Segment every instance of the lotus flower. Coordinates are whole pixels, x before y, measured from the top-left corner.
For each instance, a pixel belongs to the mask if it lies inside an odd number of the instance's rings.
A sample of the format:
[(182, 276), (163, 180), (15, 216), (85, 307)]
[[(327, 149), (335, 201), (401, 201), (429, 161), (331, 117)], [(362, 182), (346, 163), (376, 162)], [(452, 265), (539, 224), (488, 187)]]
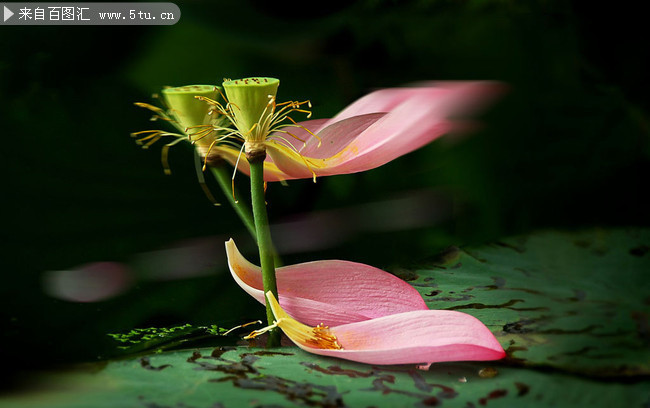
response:
[(312, 114), (302, 106), (310, 105), (309, 101), (276, 103), (276, 95), (279, 84), (278, 79), (261, 77), (225, 81), (223, 85), (228, 103), (224, 104), (204, 96), (197, 97), (212, 106), (214, 111), (228, 120), (212, 128), (223, 137), (242, 144), (241, 149), (220, 145), (220, 150), (215, 152), (249, 175), (248, 163), (241, 153), (245, 147), (247, 154), (268, 153), (265, 164), (265, 181), (274, 181), (331, 175), (353, 173), (373, 169), (412, 151), (457, 128), (459, 123), (451, 118), (469, 113), (496, 93), (500, 86), (490, 82), (425, 83), (418, 87), (390, 88), (373, 92), (361, 98), (330, 119), (320, 119), (297, 122), (288, 115), (294, 112)]
[[(323, 322), (329, 325), (336, 325), (367, 320), (383, 316), (410, 311), (429, 310), (419, 293), (412, 286), (393, 275), (376, 268), (363, 264), (338, 260), (310, 262), (277, 268), (276, 273), (278, 291), (281, 305), (294, 318), (307, 324), (316, 325)], [(229, 267), (235, 281), (248, 293), (261, 303), (265, 303), (261, 269), (247, 261), (238, 250), (232, 239), (225, 243)]]
[(310, 327), (295, 320), (282, 309), (270, 291), (266, 295), (276, 320), (274, 325), (252, 333), (247, 338), (254, 337), (277, 326), (300, 348), (311, 353), (345, 359), (368, 364), (425, 364), (450, 361), (481, 361), (501, 359), (505, 356), (505, 352), (492, 333), (477, 319), (470, 315), (455, 311), (433, 310), (421, 310), (399, 313), (363, 321), (330, 327), (320, 324), (314, 327)]
[[(500, 89), (499, 85), (491, 82), (461, 82), (425, 83), (417, 87), (391, 88), (375, 91), (357, 100), (331, 119), (320, 119), (296, 122), (288, 116), (293, 112), (312, 113), (300, 107), (310, 101), (275, 103), (275, 95), (280, 81), (270, 78), (252, 78), (223, 82), (227, 96), (236, 102), (220, 103), (221, 88), (213, 85), (192, 85), (163, 89), (165, 109), (145, 103), (135, 103), (154, 112), (153, 120), (159, 119), (170, 122), (181, 133), (175, 133), (162, 130), (149, 130), (132, 134), (146, 147), (163, 137), (176, 138), (163, 149), (163, 163), (168, 173), (167, 148), (184, 139), (193, 143), (207, 165), (212, 161), (225, 160), (245, 174), (250, 174), (248, 161), (242, 154), (244, 148), (265, 150), (268, 154), (265, 164), (265, 181), (275, 181), (360, 172), (378, 167), (421, 147), (458, 127), (453, 117), (468, 114), (484, 103)], [(249, 88), (239, 86), (246, 81), (253, 85), (251, 93)], [(263, 98), (251, 98), (249, 93), (256, 97), (258, 92)]]

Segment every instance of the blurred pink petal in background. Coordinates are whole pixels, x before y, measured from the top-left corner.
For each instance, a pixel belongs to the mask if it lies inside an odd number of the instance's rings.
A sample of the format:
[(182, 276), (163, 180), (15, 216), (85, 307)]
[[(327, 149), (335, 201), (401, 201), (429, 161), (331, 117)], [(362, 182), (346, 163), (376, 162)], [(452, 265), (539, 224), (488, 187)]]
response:
[(130, 288), (132, 281), (132, 272), (126, 265), (115, 262), (96, 262), (83, 265), (74, 269), (46, 272), (43, 278), (44, 292), (53, 297), (74, 302), (98, 302), (120, 294)]

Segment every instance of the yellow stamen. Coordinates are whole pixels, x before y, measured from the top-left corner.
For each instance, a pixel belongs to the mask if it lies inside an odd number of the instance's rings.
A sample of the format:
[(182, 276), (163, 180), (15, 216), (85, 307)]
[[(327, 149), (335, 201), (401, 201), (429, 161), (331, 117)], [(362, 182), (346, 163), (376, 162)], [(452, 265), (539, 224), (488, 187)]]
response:
[(339, 350), (344, 348), (339, 343), (336, 337), (331, 331), (328, 326), (323, 325), (322, 323), (315, 327), (311, 327), (303, 324), (290, 317), (281, 307), (271, 292), (269, 290), (266, 295), (267, 300), (276, 319), (273, 325), (264, 328), (253, 332), (244, 338), (247, 339), (254, 338), (276, 327), (280, 327), (287, 336), (294, 342), (311, 348), (324, 349), (335, 349)]
[(238, 202), (238, 200), (236, 200), (235, 193), (235, 184), (234, 184), (241, 156), (242, 156), (245, 145), (246, 144), (242, 145), (235, 163), (233, 173), (231, 180), (231, 185), (233, 201), (236, 205)]
[(322, 139), (310, 130), (307, 128), (301, 125), (296, 122), (291, 117), (287, 117), (287, 119), (291, 121), (295, 126), (300, 128), (306, 131), (318, 140), (318, 146), (316, 147), (320, 147), (322, 143)]
[(251, 322), (236, 326), (232, 328), (221, 334), (222, 336), (226, 336), (236, 329), (242, 328), (255, 324), (262, 324), (262, 320), (259, 320)]
[(168, 145), (164, 145), (161, 151), (161, 160), (165, 176), (166, 175), (170, 175), (172, 174), (171, 169), (169, 165), (168, 159), (168, 155), (170, 146), (168, 143)]
[[(303, 149), (306, 145), (306, 140), (300, 138), (296, 136), (292, 133), (288, 131), (280, 130), (276, 130), (276, 132), (288, 134), (289, 135), (301, 142), (303, 143)], [(286, 138), (284, 138), (277, 136), (270, 136), (269, 139), (272, 137), (276, 137), (284, 141), (293, 146)]]
[(165, 175), (171, 175), (171, 168), (170, 168), (168, 160), (169, 148), (181, 141), (183, 141), (183, 139), (178, 139), (175, 141), (167, 144), (162, 147), (161, 154), (161, 160)]
[(159, 114), (165, 114), (163, 109), (160, 108), (150, 104), (146, 103), (139, 102), (135, 102), (134, 105), (147, 109)]
[[(211, 125), (198, 125), (196, 126), (188, 127), (185, 131), (190, 141), (196, 141), (200, 140), (209, 135), (214, 131), (214, 127)], [(190, 130), (194, 130), (199, 128), (200, 130), (190, 133)]]
[[(142, 131), (131, 133), (131, 137), (137, 138), (140, 137), (139, 139), (136, 139), (136, 143), (142, 146), (143, 149), (148, 149), (152, 145), (163, 137), (167, 136), (171, 136), (183, 139), (183, 136), (179, 134), (171, 133), (159, 130), (148, 130), (146, 131)], [(146, 135), (147, 136), (139, 137), (142, 135)], [(143, 142), (148, 141), (147, 144)]]
[[(312, 105), (309, 100), (299, 101), (289, 101), (278, 103), (274, 95), (267, 95), (268, 99), (258, 119), (249, 123), (240, 123), (239, 113), (241, 109), (238, 105), (230, 101), (226, 95), (219, 88), (223, 103), (204, 96), (195, 96), (195, 98), (205, 102), (211, 106), (211, 113), (215, 113), (221, 116), (224, 120), (213, 124), (211, 129), (196, 127), (195, 131), (189, 134), (190, 140), (194, 142), (199, 140), (215, 131), (226, 135), (217, 139), (218, 143), (223, 143), (226, 137), (234, 142), (243, 142), (235, 167), (238, 165), (242, 151), (248, 154), (266, 150), (266, 144), (272, 141), (287, 147), (300, 157), (304, 165), (311, 172), (313, 181), (316, 182), (317, 176), (312, 167), (319, 167), (319, 165), (307, 160), (300, 152), (307, 145), (307, 141), (287, 129), (291, 127), (299, 128), (316, 138), (320, 147), (322, 142), (321, 138), (289, 116), (295, 112), (307, 114), (307, 118), (311, 118), (311, 110), (303, 109), (305, 105), (311, 109)], [(303, 144), (302, 148), (298, 149), (288, 140), (276, 133), (287, 135)], [(263, 80), (262, 79), (250, 79), (241, 80), (246, 84)], [(224, 78), (224, 82), (231, 81)], [(290, 123), (283, 123), (286, 119)], [(240, 147), (234, 143), (234, 147)]]
[(206, 183), (203, 173), (201, 165), (202, 160), (200, 156), (195, 149), (194, 154), (195, 168), (198, 180), (201, 187), (204, 193), (214, 206), (220, 206), (221, 204), (215, 199)]
[(202, 169), (202, 171), (205, 171), (207, 167), (208, 161), (209, 156), (212, 149), (217, 142), (217, 140), (214, 140), (209, 146), (205, 155), (204, 162)]

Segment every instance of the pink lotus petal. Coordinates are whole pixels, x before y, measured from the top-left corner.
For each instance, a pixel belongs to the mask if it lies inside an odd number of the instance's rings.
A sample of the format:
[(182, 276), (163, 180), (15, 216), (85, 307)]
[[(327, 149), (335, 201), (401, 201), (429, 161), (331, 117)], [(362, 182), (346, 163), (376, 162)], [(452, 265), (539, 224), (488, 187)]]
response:
[[(391, 274), (370, 266), (358, 263), (336, 260), (310, 262), (277, 268), (276, 275), (280, 303), (291, 316), (305, 323), (315, 325), (322, 323), (329, 325), (341, 324), (370, 319), (381, 316), (415, 310), (428, 310), (427, 306), (418, 292), (412, 286)], [(248, 293), (263, 304), (265, 302), (260, 268), (247, 261), (238, 250), (233, 240), (226, 242), (229, 267), (235, 281)]]
[[(313, 300), (302, 297), (297, 297), (289, 295), (280, 295), (280, 302), (283, 308), (291, 315), (300, 316), (301, 320), (311, 325), (326, 324), (342, 324), (367, 320), (370, 318), (361, 312), (351, 308), (347, 308), (343, 305), (334, 304), (329, 298), (327, 302)], [(278, 288), (280, 293), (286, 292)], [(342, 322), (340, 323), (332, 323), (334, 322)]]
[[(429, 143), (444, 134), (454, 129), (455, 123), (451, 121), (450, 117), (469, 113), (474, 110), (493, 93), (495, 85), (487, 82), (477, 82), (473, 83), (444, 83), (440, 86), (413, 89), (410, 95), (388, 113), (361, 133), (339, 153), (326, 161), (325, 168), (320, 172), (330, 174), (343, 174), (368, 170), (382, 165)], [(328, 125), (319, 134), (325, 134), (330, 130)]]
[[(319, 119), (301, 122), (297, 124), (305, 127), (315, 134), (330, 125), (337, 124), (347, 119), (372, 114), (383, 114), (393, 109), (408, 98), (422, 92), (420, 88), (392, 88), (375, 91), (357, 100), (331, 119)], [(297, 149), (305, 156), (319, 158), (329, 157), (338, 152), (353, 140), (361, 131), (351, 132), (347, 129), (337, 132), (330, 129), (327, 136), (337, 135), (337, 137), (329, 137), (327, 141), (323, 139), (324, 135), (317, 134), (322, 139), (322, 143), (308, 132), (299, 128), (284, 128), (290, 130), (296, 137), (306, 141), (306, 146)], [(297, 148), (300, 143), (294, 144)], [(370, 125), (366, 124), (364, 128)], [(380, 115), (375, 118), (384, 116)]]
[(282, 128), (283, 131), (290, 132), (290, 135), (280, 132), (274, 132), (268, 137), (273, 138), (283, 137), (290, 142), (296, 149), (300, 151), (305, 149), (303, 142), (304, 141), (311, 145), (318, 146), (318, 140), (312, 136), (324, 127), (322, 126), (331, 120), (329, 119), (313, 119), (315, 120), (310, 120), (299, 122), (295, 126), (291, 125)]
[[(428, 95), (424, 94), (412, 97), (378, 120), (361, 133), (338, 154), (327, 160), (327, 174), (342, 174), (363, 171), (378, 167), (429, 143), (452, 129), (450, 122), (445, 118), (444, 103), (441, 96), (438, 104), (433, 103), (435, 91)], [(329, 128), (324, 128), (323, 133), (327, 132)]]
[[(489, 82), (442, 82), (415, 88), (399, 88), (376, 91), (358, 100), (329, 121), (317, 123), (319, 127), (316, 137), (304, 132), (306, 144), (302, 148), (292, 149), (275, 140), (267, 143), (267, 150), (280, 171), (294, 178), (307, 178), (318, 176), (353, 173), (376, 168), (429, 143), (444, 134), (454, 130), (463, 129), (464, 125), (457, 117), (471, 113), (494, 97), (502, 88), (500, 84)], [(312, 126), (312, 132), (318, 126)]]
[[(360, 98), (344, 109), (331, 119), (327, 125), (339, 121), (355, 116), (373, 113), (381, 113), (390, 111), (409, 98), (426, 89), (425, 85), (417, 88), (412, 87), (396, 88), (390, 88), (378, 90), (370, 93)], [(427, 87), (434, 84), (430, 83)]]
[(414, 364), (451, 361), (480, 361), (502, 359), (505, 355), (504, 350), (489, 329), (473, 316), (461, 312), (440, 310), (427, 310), (401, 313), (361, 322), (352, 323), (330, 328), (331, 332), (336, 336), (343, 350), (322, 350), (318, 349), (308, 350), (317, 354), (326, 355), (369, 364)]
[(268, 140), (266, 143), (266, 151), (278, 168), (292, 179), (308, 178), (312, 178), (320, 168), (324, 166), (323, 160), (308, 160), (290, 148), (281, 143), (274, 140)]
[(364, 321), (331, 327), (309, 327), (289, 317), (280, 307), (271, 293), (266, 292), (276, 320), (277, 324), (294, 343), (304, 350), (315, 354), (340, 358), (370, 364), (426, 364), (435, 362), (458, 361), (480, 361), (502, 359), (505, 355), (504, 350), (489, 329), (473, 316), (464, 313), (453, 311), (423, 310), (400, 313)]
[(335, 161), (342, 151), (354, 154), (354, 151), (344, 149), (356, 138), (372, 125), (386, 115), (385, 113), (376, 113), (357, 116), (337, 122), (323, 129), (317, 136), (322, 140), (319, 148), (318, 141), (313, 135), (299, 154), (293, 150), (280, 143), (273, 141), (267, 144), (267, 152), (272, 158), (278, 169), (294, 178), (309, 178), (314, 175), (321, 176), (333, 174), (342, 174), (331, 170), (330, 161)]
[(303, 149), (299, 149), (300, 153), (306, 157), (318, 159), (326, 159), (334, 156), (341, 151), (361, 134), (370, 126), (387, 114), (382, 112), (359, 115), (339, 121), (331, 123), (321, 129), (317, 134), (319, 140), (313, 136), (308, 140), (306, 145)]

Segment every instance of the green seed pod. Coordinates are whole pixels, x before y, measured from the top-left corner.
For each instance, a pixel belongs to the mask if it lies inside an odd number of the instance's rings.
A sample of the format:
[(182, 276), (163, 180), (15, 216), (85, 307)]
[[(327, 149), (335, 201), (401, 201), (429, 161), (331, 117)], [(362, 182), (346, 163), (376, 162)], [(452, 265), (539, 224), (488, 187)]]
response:
[(167, 88), (162, 91), (163, 96), (172, 116), (180, 125), (185, 130), (192, 127), (208, 124), (210, 121), (208, 114), (211, 108), (209, 104), (194, 97), (199, 96), (215, 100), (219, 94), (219, 87), (212, 85), (189, 85), (179, 87)]
[(231, 111), (234, 116), (234, 120), (238, 129), (246, 141), (250, 143), (263, 142), (270, 126), (275, 108), (275, 98), (280, 81), (274, 78), (258, 77), (233, 80), (227, 80), (222, 84), (231, 107)]

